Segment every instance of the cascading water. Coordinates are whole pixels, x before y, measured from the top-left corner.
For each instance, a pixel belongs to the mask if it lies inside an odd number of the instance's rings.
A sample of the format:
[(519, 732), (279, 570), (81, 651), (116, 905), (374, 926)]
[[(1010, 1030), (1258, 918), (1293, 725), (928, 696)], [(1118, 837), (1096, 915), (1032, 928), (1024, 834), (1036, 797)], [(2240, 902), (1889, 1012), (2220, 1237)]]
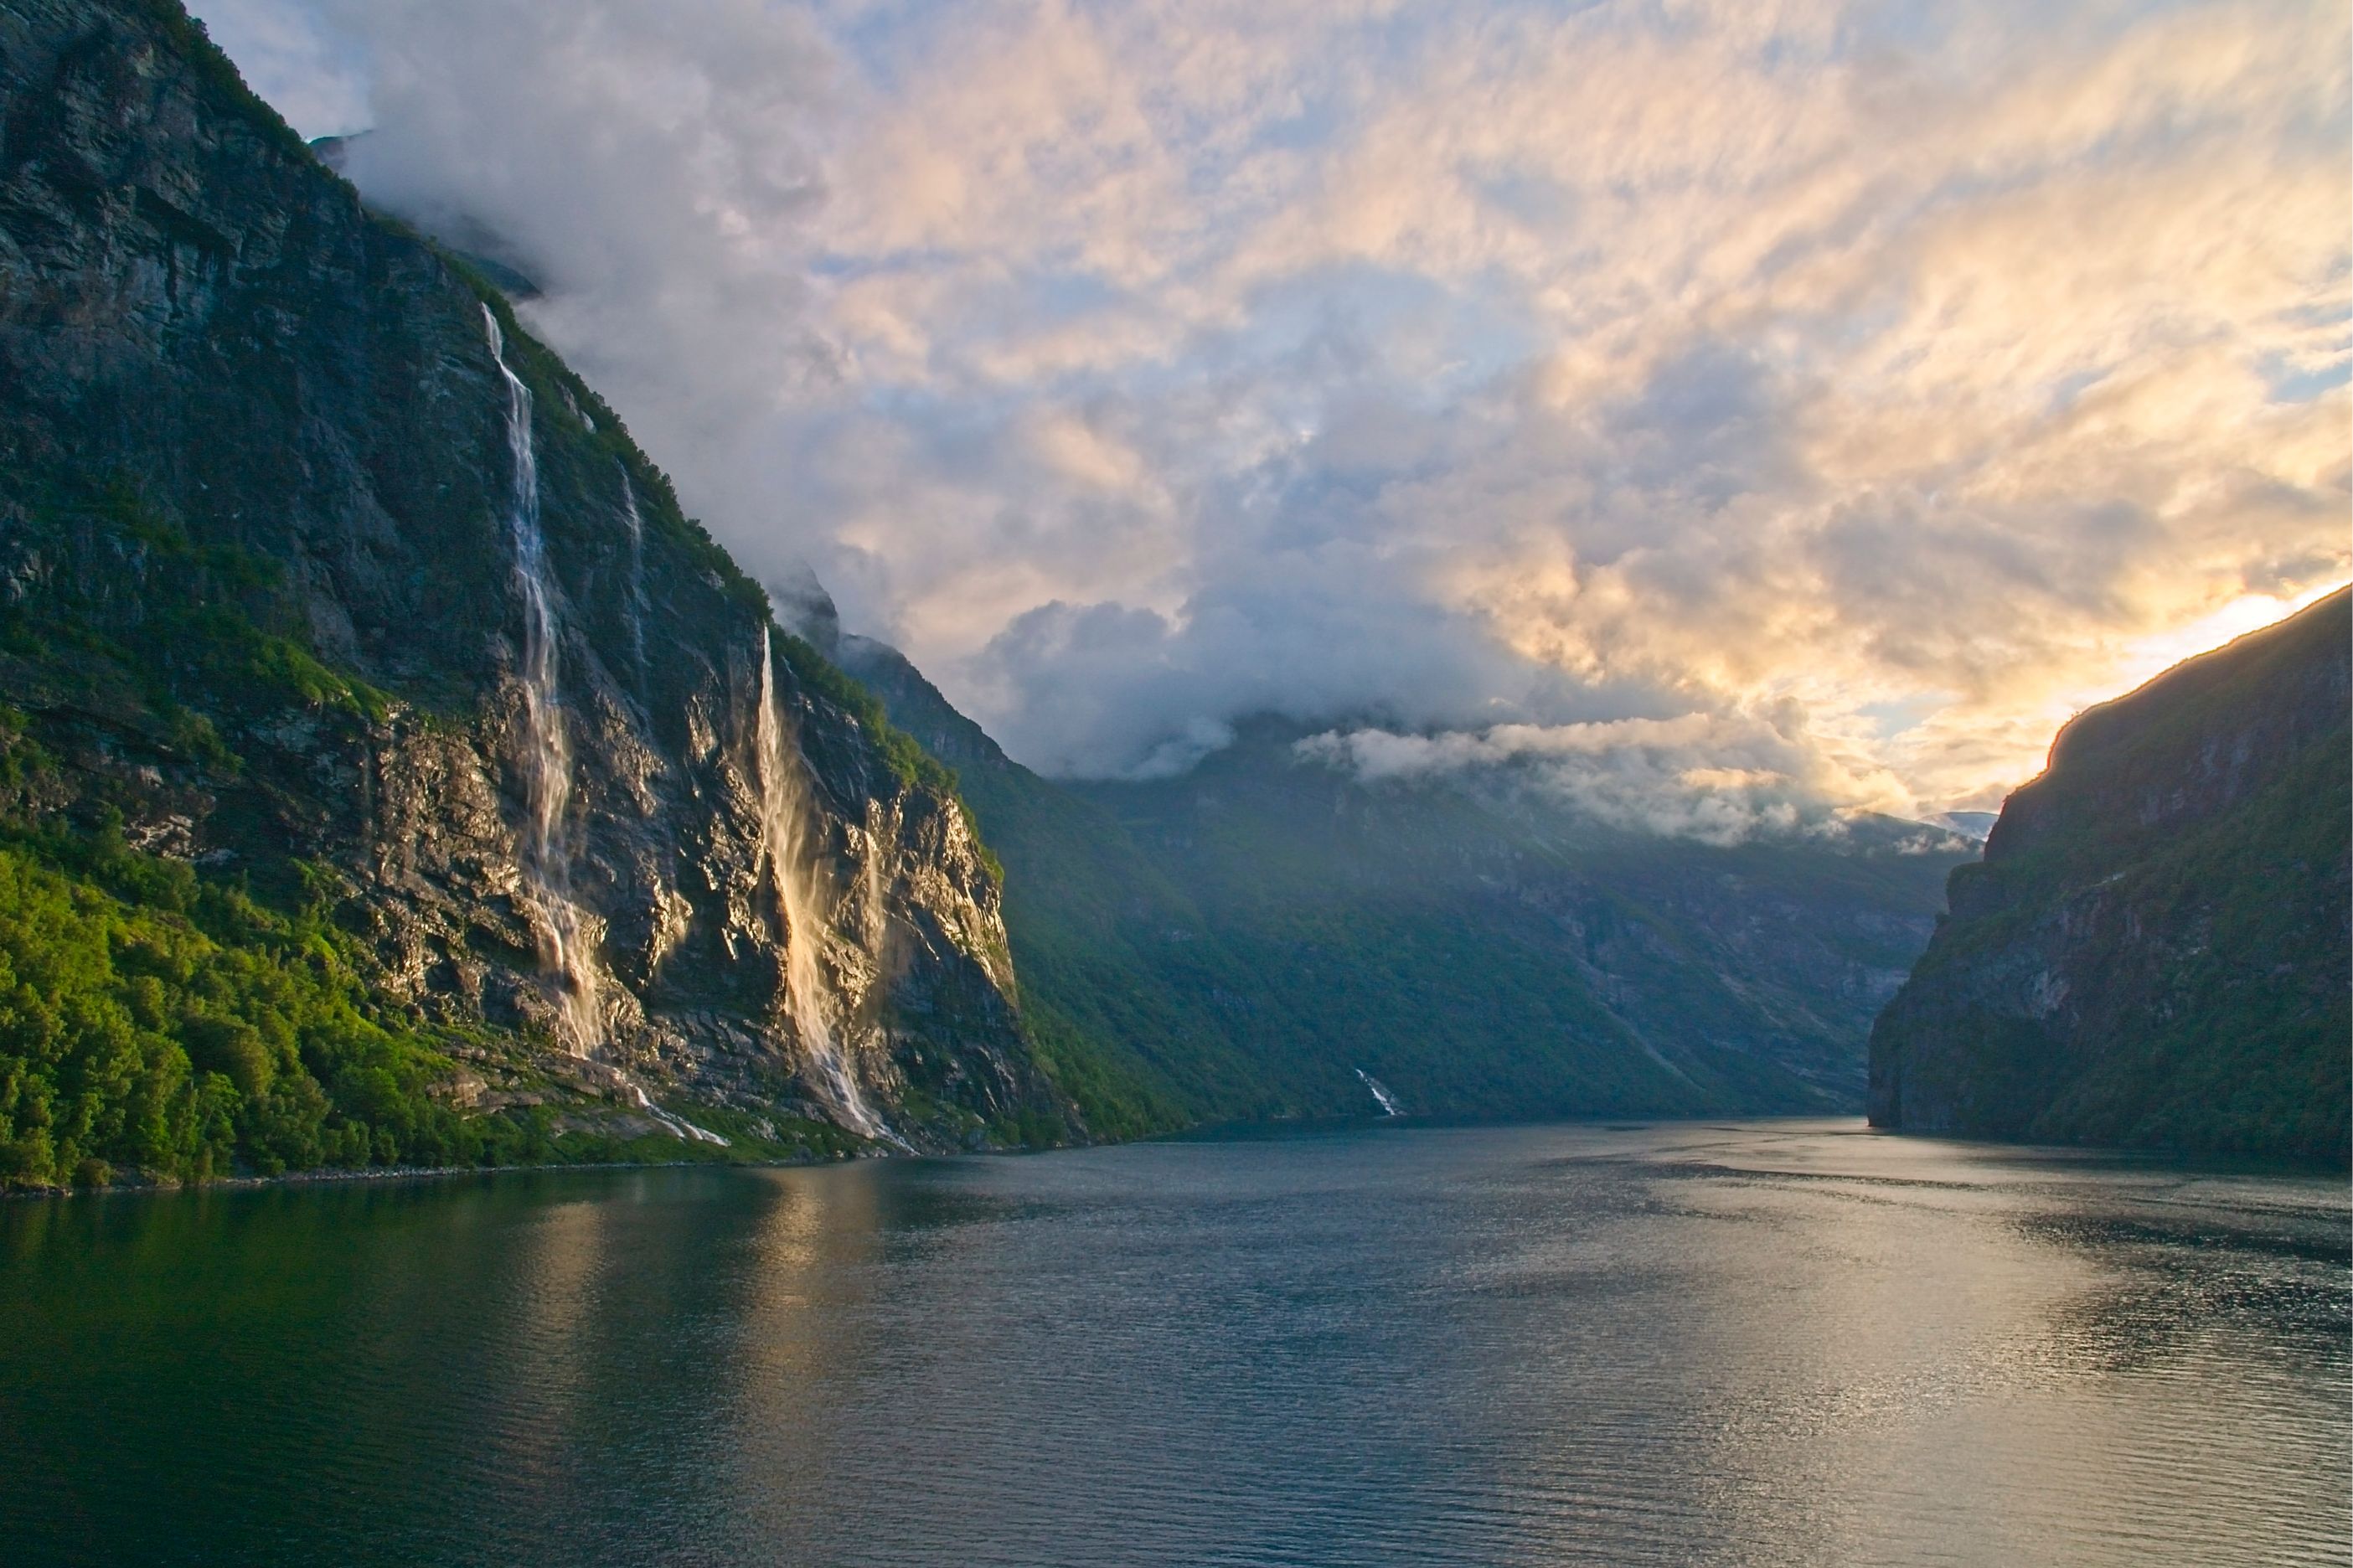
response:
[(646, 599), (644, 582), (644, 528), (634, 489), (625, 468), (622, 472), (625, 521), (628, 531), (630, 555), (630, 571), (628, 609), (635, 670), (642, 689), (647, 673), (645, 636)]
[(1361, 1068), (1355, 1068), (1356, 1072), (1374, 1097), (1384, 1116), (1395, 1117), (1399, 1114), (1396, 1100), (1386, 1087)]
[(819, 934), (826, 927), (814, 879), (815, 858), (807, 830), (811, 808), (802, 779), (805, 763), (786, 736), (776, 689), (771, 637), (764, 626), (761, 648), (761, 689), (755, 736), (760, 779), (762, 853), (773, 880), (785, 931), (786, 999), (812, 1067), (814, 1085), (844, 1126), (864, 1137), (907, 1147), (870, 1109), (836, 1037), (830, 1012), (831, 992), (818, 952)]
[(542, 531), (531, 392), (503, 359), (503, 334), (487, 305), (482, 311), (488, 341), (508, 391), (508, 443), (513, 475), (509, 517), (515, 574), (525, 608), (522, 674), (524, 695), (524, 766), (528, 810), (520, 864), (540, 917), (537, 932), (543, 965), (557, 981), (559, 1006), (573, 1055), (586, 1058), (602, 1042), (596, 976), (581, 911), (570, 897), (571, 847), (567, 817), (572, 795), (572, 762), (558, 689), (558, 638)]
[[(558, 686), (558, 637), (542, 530), (531, 392), (504, 361), (502, 332), (487, 305), (482, 310), (487, 339), (508, 390), (508, 438), (513, 475), (509, 520), (516, 576), (526, 609), (522, 671), (524, 692), (524, 771), (529, 810), (520, 859), (539, 918), (536, 932), (543, 968), (554, 978), (569, 1049), (585, 1060), (603, 1043), (603, 1023), (586, 922), (570, 894), (572, 847), (568, 817), (573, 790), (571, 754)], [(662, 1109), (620, 1068), (599, 1064), (631, 1100), (673, 1136), (726, 1145), (729, 1141)], [(641, 528), (624, 474), (635, 567), (640, 564)], [(642, 623), (636, 628), (642, 665)]]
[(721, 1147), (730, 1146), (729, 1139), (684, 1120), (654, 1102), (642, 1087), (617, 1068), (614, 1075), (638, 1108), (645, 1111), (673, 1136), (682, 1141), (706, 1142)]

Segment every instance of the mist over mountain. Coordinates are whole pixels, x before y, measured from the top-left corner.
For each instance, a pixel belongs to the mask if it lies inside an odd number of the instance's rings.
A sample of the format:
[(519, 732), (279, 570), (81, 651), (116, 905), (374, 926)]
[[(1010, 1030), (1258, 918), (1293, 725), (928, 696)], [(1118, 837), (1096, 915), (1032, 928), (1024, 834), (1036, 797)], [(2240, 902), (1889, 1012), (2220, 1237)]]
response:
[[(369, 200), (459, 244), (486, 229), (544, 293), (524, 318), (588, 374), (677, 478), (686, 504), (763, 580), (807, 561), (859, 630), (896, 645), (1023, 763), (1051, 777), (1171, 777), (1260, 713), (1428, 736), (1643, 720), (1683, 723), (1724, 743), (1685, 769), (1755, 772), (1759, 728), (1777, 736), (1776, 801), (1809, 816), (1857, 807), (1914, 817), (1996, 805), (2072, 711), (2307, 600), (2347, 574), (2343, 16), (2295, 6), (1659, 7), (1063, 6), (997, 0), (939, 10), (631, 0), (207, 0), (233, 55), (313, 135), (357, 132), (348, 171)], [(1622, 804), (1653, 757), (1639, 745), (1603, 770)]]
[(1999, 817), (1999, 814), (1994, 812), (1968, 811), (1941, 813), (1928, 820), (1931, 826), (1941, 826), (1981, 843), (1987, 838)]
[[(1398, 585), (1419, 547), (1358, 552), (1345, 594), (1279, 547), (1194, 590), (1183, 611), (1056, 600), (1023, 609), (962, 663), (1029, 738), (1064, 776), (1033, 771), (832, 596), (827, 554), (756, 561), (765, 589), (692, 518), (610, 405), (530, 333), (512, 297), (458, 253), (367, 207), (168, 6), (50, 0), (11, 14), (6, 353), (7, 817), (10, 941), (69, 1026), (24, 1067), (5, 1139), (16, 1179), (53, 1183), (116, 1161), (165, 1174), (678, 1145), (691, 1152), (965, 1147), (1129, 1134), (1207, 1121), (1389, 1113), (1464, 1118), (1835, 1110), (1861, 1102), (1866, 1034), (1923, 948), (1972, 837), (1872, 809), (1913, 799), (1871, 734), (1803, 696), (1551, 652)], [(532, 321), (610, 306), (543, 231), (502, 228), (493, 187), (434, 208), (427, 158), (399, 118), (325, 154), (408, 170), (410, 208), (493, 262), (546, 269)], [(1728, 432), (1760, 409), (1730, 363), (1683, 369), (1658, 410)], [(754, 50), (731, 85), (748, 124), (812, 90)], [(617, 4), (560, 37), (592, 58), (645, 18)], [(739, 177), (783, 210), (807, 169), (787, 158)], [(621, 252), (579, 265), (662, 269), (670, 253), (633, 230)], [(804, 448), (780, 497), (823, 489), (825, 459)], [(1062, 457), (1126, 469), (1066, 430)], [(1343, 530), (1314, 547), (1324, 568), (1353, 552)], [(1396, 425), (1361, 459), (1415, 449)], [(1718, 627), (1719, 659), (1742, 654), (1736, 618)], [(592, 82), (552, 126), (604, 102)]]
[(1592, 1563), (2343, 1563), (2353, 1534), (2353, 15), (2294, 0), (195, 0), (0, 1), (0, 1568), (330, 1563), (353, 1568)]
[(175, 6), (132, 0), (33, 0), (0, 11), (0, 955), (13, 988), (0, 1026), (0, 1184), (41, 1185), (342, 1166), (983, 1146), (1072, 1136), (1071, 1111), (1027, 1049), (991, 868), (946, 777), (809, 647), (773, 628), (767, 596), (692, 520), (613, 412), (464, 263), (372, 212), (281, 122)]
[[(1096, 1125), (1360, 1114), (1375, 1107), (1367, 1075), (1408, 1114), (1468, 1117), (1836, 1110), (1860, 1103), (1866, 1030), (1930, 932), (1944, 876), (1975, 847), (1945, 831), (1874, 817), (1760, 831), (1725, 818), (1719, 842), (1612, 819), (1563, 795), (1551, 780), (1480, 772), (1366, 778), (1295, 721), (1253, 718), (1188, 771), (1165, 779), (1057, 784), (1021, 767), (887, 645), (850, 637), (837, 652), (905, 730), (955, 770), (984, 835), (1007, 865), (1007, 922), (1030, 1019)], [(1083, 1085), (1069, 1068), (1099, 1060)]]
[[(1704, 771), (1732, 742), (1674, 721), (1608, 716), (1581, 728), (1489, 731), (1497, 767), (1398, 766), (1395, 751), (1447, 739), (1250, 715), (1166, 777), (1066, 788), (1019, 767), (884, 646), (842, 634), (828, 591), (805, 570), (761, 589), (691, 519), (609, 405), (522, 327), (510, 301), (460, 258), (367, 209), (177, 13), (95, 0), (9, 12), (5, 356), (5, 800), (0, 944), (60, 1021), (36, 1051), (12, 1035), (6, 1179), (43, 1185), (121, 1167), (151, 1175), (643, 1152), (710, 1156), (1039, 1142), (1238, 1119), (1364, 1114), (1374, 1078), (1409, 1114), (1480, 1116), (1835, 1108), (1860, 1093), (1862, 1027), (1925, 938), (1939, 868), (1966, 849), (1915, 825), (1798, 811), (1776, 789), (1806, 748), (1767, 723), (1744, 732), (1746, 769)], [(927, 755), (827, 655), (857, 668), (917, 732)], [(1666, 790), (1689, 809), (1672, 822), (1627, 814)]]

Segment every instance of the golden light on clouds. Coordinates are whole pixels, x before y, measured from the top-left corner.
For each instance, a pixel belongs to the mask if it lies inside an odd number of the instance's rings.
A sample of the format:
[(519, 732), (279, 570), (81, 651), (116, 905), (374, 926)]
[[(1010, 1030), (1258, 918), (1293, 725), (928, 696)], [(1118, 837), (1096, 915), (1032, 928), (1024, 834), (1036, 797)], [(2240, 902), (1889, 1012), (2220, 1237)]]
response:
[[(2034, 771), (2065, 716), (2351, 575), (2353, 143), (2345, 7), (2247, 0), (1883, 7), (1862, 4), (1334, 5), (979, 0), (906, 19), (845, 0), (791, 7), (606, 0), (562, 9), (441, 0), (241, 0), (207, 14), (261, 16), (310, 82), (343, 38), (371, 136), (352, 167), (377, 200), (494, 228), (551, 287), (533, 320), (601, 385), (723, 539), (758, 570), (811, 561), (855, 627), (891, 637), (1027, 761), (1082, 773), (1176, 765), (1251, 710), (1430, 743), (1453, 763), (1494, 764), (1493, 734), (1616, 737), (1625, 765), (1546, 764), (1610, 812), (1640, 795), (1730, 801), (1704, 828), (1770, 818), (1755, 774), (1817, 807), (1986, 805)], [(1583, 725), (1689, 721), (1673, 747)]]

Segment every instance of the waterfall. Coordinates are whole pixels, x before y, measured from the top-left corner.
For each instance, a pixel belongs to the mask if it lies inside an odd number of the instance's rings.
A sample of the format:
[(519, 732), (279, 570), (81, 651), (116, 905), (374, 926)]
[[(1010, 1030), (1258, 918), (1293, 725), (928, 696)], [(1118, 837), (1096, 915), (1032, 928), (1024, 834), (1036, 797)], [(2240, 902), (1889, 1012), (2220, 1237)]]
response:
[(620, 1084), (630, 1095), (637, 1107), (646, 1112), (674, 1137), (682, 1142), (694, 1141), (706, 1142), (721, 1147), (731, 1146), (729, 1139), (684, 1120), (654, 1102), (639, 1084), (616, 1069)]
[(761, 806), (761, 850), (771, 874), (785, 930), (786, 998), (812, 1070), (813, 1083), (843, 1126), (863, 1137), (907, 1147), (869, 1108), (835, 1035), (829, 1011), (831, 991), (818, 952), (826, 925), (815, 881), (817, 858), (808, 829), (814, 809), (802, 779), (807, 763), (786, 736), (776, 688), (770, 633), (764, 625), (761, 647), (761, 683), (756, 737)]
[(647, 603), (644, 580), (644, 531), (641, 515), (628, 471), (623, 467), (622, 473), (625, 520), (628, 531), (630, 557), (628, 612), (634, 664), (642, 697), (647, 670), (645, 638)]
[(596, 976), (582, 913), (570, 896), (572, 848), (567, 821), (573, 789), (571, 755), (558, 689), (558, 636), (542, 531), (531, 392), (504, 361), (502, 336), (494, 314), (484, 305), (482, 311), (487, 338), (508, 390), (507, 435), (512, 468), (512, 492), (509, 510), (515, 574), (526, 611), (521, 674), (524, 691), (524, 767), (527, 806), (520, 864), (538, 915), (535, 932), (543, 967), (556, 982), (559, 1006), (573, 1055), (586, 1058), (602, 1041)]
[(1395, 1098), (1380, 1082), (1360, 1068), (1355, 1068), (1356, 1072), (1376, 1100), (1384, 1116), (1395, 1117), (1399, 1114)]
[[(559, 1007), (573, 1056), (588, 1059), (604, 1042), (597, 980), (586, 919), (571, 895), (572, 842), (568, 819), (573, 790), (572, 759), (558, 686), (559, 642), (541, 520), (531, 391), (504, 361), (502, 335), (492, 311), (482, 307), (486, 336), (508, 391), (508, 437), (514, 487), (509, 511), (516, 577), (526, 610), (521, 675), (524, 690), (524, 769), (528, 810), (519, 861), (539, 919), (534, 931), (543, 969), (555, 980)], [(622, 1068), (598, 1063), (635, 1104), (674, 1137), (727, 1146), (729, 1140), (663, 1110)], [(640, 671), (643, 666), (641, 521), (624, 470), (626, 505), (632, 542), (632, 627)]]

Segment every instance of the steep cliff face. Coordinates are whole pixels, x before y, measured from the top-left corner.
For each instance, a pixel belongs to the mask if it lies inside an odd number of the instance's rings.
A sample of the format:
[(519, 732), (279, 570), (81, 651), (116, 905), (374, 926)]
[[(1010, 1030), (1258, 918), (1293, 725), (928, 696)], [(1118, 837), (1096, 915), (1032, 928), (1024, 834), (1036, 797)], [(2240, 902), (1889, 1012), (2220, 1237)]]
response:
[(1962, 868), (1950, 882), (1951, 916), (1873, 1033), (1871, 1115), (1874, 1124), (1919, 1131), (2344, 1157), (2348, 1146), (2348, 610), (2343, 591), (2278, 625), (2184, 664), (2126, 697), (2084, 712), (2059, 733), (2045, 773), (2007, 801), (1980, 866)]
[(535, 1098), (689, 1135), (701, 1120), (790, 1145), (790, 1116), (923, 1147), (966, 1144), (1059, 1124), (1065, 1104), (1030, 1060), (1019, 1029), (997, 881), (944, 773), (887, 728), (876, 705), (803, 644), (770, 630), (766, 598), (705, 535), (596, 396), (519, 328), (503, 300), (427, 243), (371, 214), (250, 94), (176, 6), (145, 0), (5, 0), (0, 25), (0, 694), (22, 714), (17, 822), (103, 829), (278, 900), (331, 907), (378, 1004), (469, 1061), (452, 1091), (480, 1106)]

